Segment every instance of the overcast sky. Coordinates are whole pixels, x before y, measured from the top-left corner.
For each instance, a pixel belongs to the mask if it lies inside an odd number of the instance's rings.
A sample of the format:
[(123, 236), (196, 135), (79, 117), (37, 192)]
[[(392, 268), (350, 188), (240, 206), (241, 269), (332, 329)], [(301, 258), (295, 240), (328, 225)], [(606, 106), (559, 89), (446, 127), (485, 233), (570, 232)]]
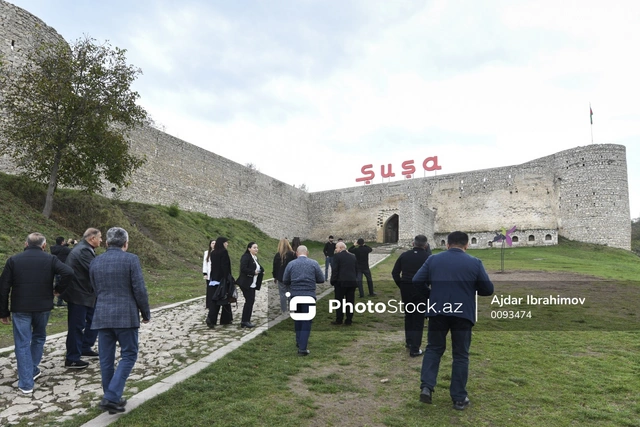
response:
[(421, 177), (423, 159), (438, 155), (441, 174), (519, 164), (563, 150), (591, 144), (589, 102), (593, 109), (593, 142), (626, 145), (632, 217), (640, 217), (640, 63), (637, 52), (640, 41), (640, 2), (633, 0), (602, 1), (542, 0), (529, 1), (303, 0), (274, 1), (159, 0), (9, 0), (43, 20), (70, 41), (86, 35), (128, 50), (127, 59), (145, 73), (134, 83), (142, 104), (165, 132), (242, 164), (252, 163), (265, 174), (295, 185), (305, 184), (312, 191), (356, 186), (364, 164), (373, 164), (377, 182), (382, 182), (379, 165), (391, 163), (398, 181), (404, 160), (414, 160)]

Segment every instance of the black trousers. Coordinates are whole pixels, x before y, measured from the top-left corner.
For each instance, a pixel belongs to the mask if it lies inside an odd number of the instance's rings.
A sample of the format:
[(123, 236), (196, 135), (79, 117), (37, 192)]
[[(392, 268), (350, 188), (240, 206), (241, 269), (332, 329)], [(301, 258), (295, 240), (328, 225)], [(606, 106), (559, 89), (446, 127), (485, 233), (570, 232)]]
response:
[(246, 323), (250, 322), (254, 304), (255, 300), (256, 289), (247, 287), (240, 287), (242, 292), (245, 300), (245, 302), (242, 314), (241, 322)]
[(334, 290), (335, 292), (335, 299), (341, 302), (341, 303), (336, 312), (336, 322), (341, 323), (346, 313), (346, 321), (351, 324), (353, 317), (353, 309), (349, 307), (344, 311), (342, 305), (342, 300), (345, 299), (347, 303), (351, 303), (351, 307), (353, 307), (355, 303), (355, 287), (344, 287), (337, 285)]
[(220, 316), (220, 324), (223, 325), (232, 323), (232, 315), (231, 304), (219, 305), (214, 302), (212, 302), (209, 307), (209, 312), (208, 316), (210, 320), (214, 325), (217, 324), (217, 319), (220, 312), (223, 312)]
[(412, 284), (401, 284), (400, 287), (401, 296), (405, 312), (404, 316), (405, 338), (406, 343), (409, 347), (411, 352), (416, 353), (421, 349), (425, 319), (425, 315), (426, 305), (418, 305), (421, 303), (426, 304), (428, 298)]

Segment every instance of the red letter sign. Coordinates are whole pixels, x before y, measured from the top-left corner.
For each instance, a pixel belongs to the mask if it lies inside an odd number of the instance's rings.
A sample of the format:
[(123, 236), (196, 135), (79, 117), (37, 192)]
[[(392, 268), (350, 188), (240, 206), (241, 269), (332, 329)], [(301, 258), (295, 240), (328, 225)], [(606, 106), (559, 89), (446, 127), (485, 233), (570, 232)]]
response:
[[(429, 157), (424, 160), (423, 164), (423, 168), (427, 171), (432, 171), (439, 170), (443, 169), (438, 165), (438, 157), (436, 156), (432, 156), (434, 157)], [(429, 162), (433, 162), (431, 166), (428, 166)]]
[(372, 169), (374, 165), (370, 164), (367, 164), (369, 165), (364, 165), (361, 169), (361, 173), (366, 176), (358, 178), (356, 178), (356, 182), (365, 182), (365, 184), (370, 184), (371, 180), (375, 177), (375, 174)]

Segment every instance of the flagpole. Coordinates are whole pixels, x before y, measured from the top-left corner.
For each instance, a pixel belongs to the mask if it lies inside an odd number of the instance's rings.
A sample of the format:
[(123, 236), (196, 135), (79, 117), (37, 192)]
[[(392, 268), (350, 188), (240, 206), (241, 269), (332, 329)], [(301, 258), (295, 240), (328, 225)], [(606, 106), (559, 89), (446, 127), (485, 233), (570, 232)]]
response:
[(591, 142), (593, 145), (593, 120), (592, 118), (593, 114), (591, 106), (591, 103), (589, 103), (590, 107), (590, 111), (591, 135)]

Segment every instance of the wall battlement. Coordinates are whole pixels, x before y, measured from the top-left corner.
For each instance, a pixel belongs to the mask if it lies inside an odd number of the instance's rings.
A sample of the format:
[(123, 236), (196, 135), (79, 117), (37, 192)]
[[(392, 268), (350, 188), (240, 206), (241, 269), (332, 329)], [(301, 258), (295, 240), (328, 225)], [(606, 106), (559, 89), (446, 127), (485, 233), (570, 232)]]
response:
[[(426, 234), (435, 247), (453, 230), (467, 231), (475, 241), (472, 247), (487, 247), (495, 231), (517, 225), (518, 246), (557, 244), (558, 236), (630, 250), (630, 219), (625, 146), (611, 144), (591, 145), (567, 150), (519, 165), (354, 187), (345, 189), (308, 193), (287, 184), (150, 127), (144, 127), (130, 134), (131, 150), (148, 161), (134, 176), (129, 188), (117, 189), (105, 186), (104, 195), (148, 203), (168, 205), (177, 202), (182, 209), (202, 212), (213, 217), (230, 217), (250, 221), (272, 237), (298, 237), (324, 241), (329, 234), (342, 237), (349, 242), (361, 237), (368, 241), (391, 241), (410, 242), (416, 234)], [(26, 54), (37, 40), (57, 41), (62, 37), (53, 29), (31, 14), (4, 1), (0, 0), (0, 52), (15, 68), (24, 63)], [(0, 172), (17, 173), (9, 156), (1, 155)]]

